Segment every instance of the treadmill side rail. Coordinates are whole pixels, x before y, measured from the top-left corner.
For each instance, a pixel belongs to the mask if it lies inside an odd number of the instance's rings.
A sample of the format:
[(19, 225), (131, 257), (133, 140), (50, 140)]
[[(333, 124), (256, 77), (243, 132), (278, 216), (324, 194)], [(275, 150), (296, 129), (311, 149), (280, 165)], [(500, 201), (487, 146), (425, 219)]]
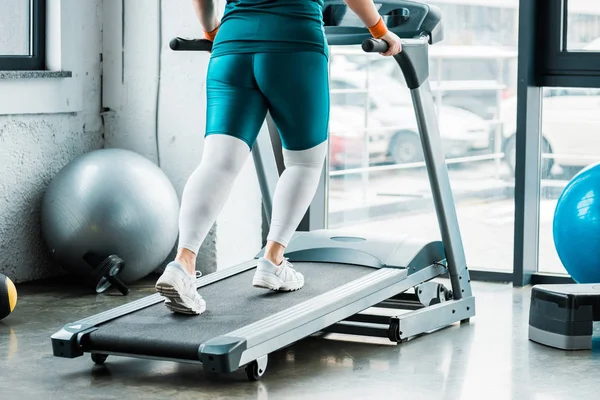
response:
[(82, 356), (84, 353), (80, 343), (83, 336), (97, 330), (97, 326), (75, 323), (64, 326), (62, 329), (51, 336), (53, 355), (57, 357), (68, 358), (74, 358)]
[[(384, 293), (386, 289), (394, 286), (400, 282), (407, 282), (407, 270), (399, 269), (380, 269), (367, 275), (287, 309), (279, 313), (273, 314), (254, 323), (233, 331), (225, 336), (243, 337), (247, 340), (249, 349), (273, 337), (276, 337), (296, 327), (305, 325), (319, 316), (325, 316), (346, 306), (358, 302), (375, 293), (380, 297), (376, 302), (382, 301), (399, 292), (394, 291), (389, 296)], [(368, 308), (368, 303), (364, 307), (350, 311), (343, 318)]]
[[(440, 265), (432, 265), (409, 276), (406, 275), (406, 270), (398, 269), (383, 269), (369, 275), (378, 279), (369, 285), (356, 286), (357, 281), (339, 288), (289, 309), (282, 313), (273, 315), (236, 331), (230, 333), (225, 336), (242, 336), (247, 340), (248, 348), (242, 355), (240, 367), (264, 355), (268, 354), (303, 338), (320, 331), (372, 306), (419, 284), (434, 278), (444, 272), (445, 268)], [(332, 297), (345, 291), (347, 295), (337, 298)], [(320, 308), (319, 312), (315, 311)]]

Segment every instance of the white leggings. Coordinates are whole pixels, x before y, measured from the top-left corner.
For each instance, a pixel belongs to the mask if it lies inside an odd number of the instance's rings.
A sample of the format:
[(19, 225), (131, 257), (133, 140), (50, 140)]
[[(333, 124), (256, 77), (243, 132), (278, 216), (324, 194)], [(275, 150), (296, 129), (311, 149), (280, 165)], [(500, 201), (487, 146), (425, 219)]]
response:
[[(178, 249), (185, 248), (197, 254), (205, 238), (223, 207), (232, 189), (235, 180), (250, 154), (247, 144), (241, 140), (232, 136), (220, 134), (213, 134), (206, 137), (204, 147), (202, 160), (187, 182), (183, 192), (179, 221), (180, 234)], [(273, 212), (270, 229), (267, 240), (287, 246), (292, 236), (312, 201), (318, 185), (327, 149), (327, 141), (312, 148), (300, 151), (283, 150), (285, 169), (280, 177), (275, 191), (273, 203)]]

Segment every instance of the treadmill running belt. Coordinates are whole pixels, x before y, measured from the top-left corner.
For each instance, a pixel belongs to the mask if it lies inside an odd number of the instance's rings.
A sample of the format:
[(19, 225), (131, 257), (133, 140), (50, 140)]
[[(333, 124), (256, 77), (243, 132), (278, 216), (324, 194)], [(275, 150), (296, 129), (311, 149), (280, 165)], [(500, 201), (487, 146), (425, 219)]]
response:
[(277, 292), (253, 287), (251, 283), (255, 268), (215, 282), (198, 290), (207, 303), (207, 309), (202, 315), (188, 315), (174, 314), (165, 307), (163, 302), (102, 324), (81, 343), (85, 351), (106, 352), (198, 361), (198, 349), (201, 344), (216, 337), (221, 336), (341, 286), (374, 271), (371, 267), (322, 263), (297, 263), (293, 266), (305, 276), (305, 286), (297, 292)]

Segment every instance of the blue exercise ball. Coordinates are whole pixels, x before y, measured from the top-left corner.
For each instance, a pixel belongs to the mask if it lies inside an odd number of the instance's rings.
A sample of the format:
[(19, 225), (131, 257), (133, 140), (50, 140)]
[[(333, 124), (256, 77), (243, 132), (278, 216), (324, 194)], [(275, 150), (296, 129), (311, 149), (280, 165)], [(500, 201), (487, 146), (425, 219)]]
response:
[(103, 149), (90, 152), (75, 158), (59, 171), (47, 187), (42, 203), (41, 216), (41, 228), (43, 237), (52, 255), (66, 270), (79, 275), (90, 275), (91, 265), (101, 265), (105, 257), (115, 255), (125, 262), (118, 276), (123, 283), (131, 283), (144, 277), (159, 267), (173, 249), (178, 236), (179, 199), (172, 184), (166, 175), (157, 165), (141, 155), (125, 149)]
[(561, 261), (566, 270), (577, 283), (600, 283), (600, 222), (600, 162), (589, 166), (580, 171), (566, 186), (559, 197), (553, 218), (553, 238), (556, 250)]

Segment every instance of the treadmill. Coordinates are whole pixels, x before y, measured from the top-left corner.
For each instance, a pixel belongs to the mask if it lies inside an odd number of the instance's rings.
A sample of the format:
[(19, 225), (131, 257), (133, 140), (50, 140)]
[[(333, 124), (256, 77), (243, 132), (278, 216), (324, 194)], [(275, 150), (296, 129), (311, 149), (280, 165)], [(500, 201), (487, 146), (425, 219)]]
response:
[[(358, 236), (339, 230), (320, 229), (296, 232), (284, 254), (305, 277), (305, 286), (299, 291), (282, 293), (254, 288), (251, 282), (260, 252), (252, 260), (197, 278), (196, 286), (207, 302), (207, 310), (197, 317), (171, 313), (164, 304), (165, 299), (157, 293), (92, 316), (67, 324), (51, 336), (53, 353), (55, 357), (74, 358), (89, 353), (96, 364), (103, 364), (110, 355), (202, 364), (208, 376), (234, 372), (244, 366), (249, 380), (259, 380), (266, 371), (269, 354), (310, 336), (333, 333), (384, 338), (397, 343), (468, 320), (475, 315), (475, 305), (446, 164), (438, 129), (436, 112), (428, 80), (428, 47), (443, 39), (440, 9), (420, 2), (401, 0), (377, 1), (388, 28), (403, 39), (403, 51), (395, 56), (411, 92), (442, 240), (417, 239), (408, 231), (395, 237), (371, 235)], [(342, 0), (325, 1), (324, 15), (325, 31), (329, 45), (361, 45), (365, 52), (385, 51), (385, 42), (373, 39), (367, 30)], [(252, 151), (261, 189), (266, 217), (270, 216), (275, 185), (281, 170), (281, 148), (272, 144), (279, 136), (271, 123), (267, 132), (261, 132)], [(176, 51), (209, 51), (211, 43), (205, 40), (176, 37), (169, 44)], [(450, 279), (450, 290), (433, 280), (438, 277)]]

